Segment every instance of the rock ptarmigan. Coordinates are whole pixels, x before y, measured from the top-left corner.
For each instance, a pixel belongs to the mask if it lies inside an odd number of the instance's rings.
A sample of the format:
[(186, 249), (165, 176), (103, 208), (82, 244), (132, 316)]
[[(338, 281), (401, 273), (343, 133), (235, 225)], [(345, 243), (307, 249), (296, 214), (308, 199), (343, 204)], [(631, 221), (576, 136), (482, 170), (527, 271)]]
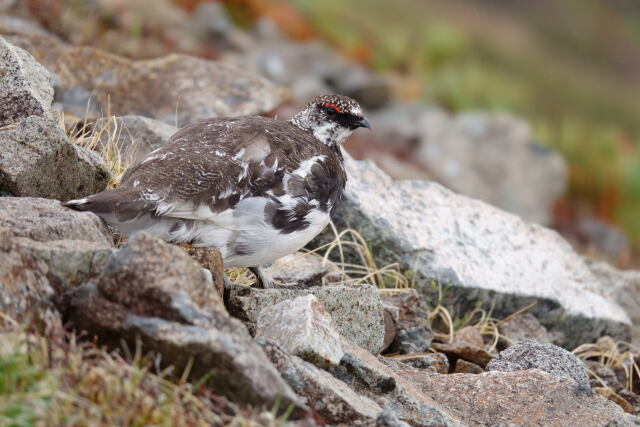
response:
[(213, 247), (220, 250), (226, 267), (249, 267), (257, 278), (257, 285), (267, 288), (283, 286), (271, 278), (264, 268), (279, 258), (299, 250), (325, 228), (342, 194), (347, 179), (340, 146), (355, 129), (370, 126), (357, 102), (348, 97), (337, 95), (324, 95), (315, 98), (289, 121), (260, 117), (213, 118), (184, 127), (173, 135), (166, 145), (152, 152), (141, 162), (127, 170), (119, 187), (67, 203), (73, 209), (93, 212), (128, 236), (139, 231), (145, 231), (168, 242), (190, 244), (196, 247)]

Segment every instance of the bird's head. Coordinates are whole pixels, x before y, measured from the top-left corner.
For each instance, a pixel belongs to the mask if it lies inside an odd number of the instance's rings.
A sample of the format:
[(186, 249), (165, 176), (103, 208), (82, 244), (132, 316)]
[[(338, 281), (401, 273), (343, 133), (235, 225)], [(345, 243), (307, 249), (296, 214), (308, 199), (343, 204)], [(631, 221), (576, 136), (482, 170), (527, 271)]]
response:
[(314, 98), (306, 105), (304, 109), (294, 116), (291, 121), (297, 126), (311, 133), (319, 140), (328, 145), (340, 145), (349, 137), (354, 130), (360, 127), (365, 127), (370, 129), (370, 124), (364, 117), (360, 105), (354, 100), (348, 97), (340, 95), (322, 95)]

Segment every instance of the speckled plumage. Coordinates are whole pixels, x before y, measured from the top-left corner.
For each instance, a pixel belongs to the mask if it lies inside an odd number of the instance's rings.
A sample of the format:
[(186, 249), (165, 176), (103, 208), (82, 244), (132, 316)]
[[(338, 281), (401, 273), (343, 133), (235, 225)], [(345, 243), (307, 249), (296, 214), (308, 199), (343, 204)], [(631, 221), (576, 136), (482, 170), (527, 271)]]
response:
[(254, 267), (269, 263), (302, 247), (326, 226), (344, 189), (346, 178), (340, 145), (356, 127), (369, 126), (356, 102), (343, 96), (330, 95), (316, 98), (289, 122), (261, 117), (214, 118), (190, 125), (176, 132), (166, 145), (153, 152), (143, 161), (127, 170), (118, 188), (68, 203), (71, 208), (92, 211), (128, 235), (143, 229), (169, 242), (188, 243), (203, 247), (216, 247), (221, 250), (226, 266)]

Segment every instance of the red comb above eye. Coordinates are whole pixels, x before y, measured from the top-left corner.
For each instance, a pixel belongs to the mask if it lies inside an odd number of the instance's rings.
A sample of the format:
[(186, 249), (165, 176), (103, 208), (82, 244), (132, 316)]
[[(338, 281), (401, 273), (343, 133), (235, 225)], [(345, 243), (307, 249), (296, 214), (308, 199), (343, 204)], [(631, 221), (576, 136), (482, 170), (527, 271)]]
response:
[(329, 103), (325, 103), (324, 102), (323, 107), (327, 108), (331, 108), (332, 109), (338, 113), (341, 113), (342, 111), (340, 107), (334, 104)]

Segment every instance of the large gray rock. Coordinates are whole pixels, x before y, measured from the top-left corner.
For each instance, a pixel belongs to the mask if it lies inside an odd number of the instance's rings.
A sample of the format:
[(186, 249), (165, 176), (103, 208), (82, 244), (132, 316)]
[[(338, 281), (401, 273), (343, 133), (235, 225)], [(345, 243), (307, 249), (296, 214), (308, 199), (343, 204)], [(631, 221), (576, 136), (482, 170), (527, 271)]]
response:
[(27, 52), (15, 46), (0, 36), (0, 127), (10, 124), (29, 116), (51, 117), (50, 110), (54, 94), (50, 73)]
[(338, 379), (295, 356), (290, 355), (275, 344), (261, 338), (257, 342), (263, 347), (264, 351), (280, 372), (285, 380), (294, 391), (305, 399), (307, 405), (313, 408), (322, 418), (325, 422), (331, 425), (371, 425), (381, 409), (374, 401), (353, 391), (343, 382)]
[(331, 316), (336, 328), (344, 337), (374, 353), (378, 353), (383, 345), (385, 330), (381, 304), (376, 288), (370, 285), (341, 285), (331, 286), (313, 287), (307, 290), (279, 289), (259, 289), (236, 286), (230, 289), (227, 304), (230, 314), (244, 321), (251, 330), (255, 330), (255, 325), (262, 310), (273, 305), (289, 299), (312, 294), (321, 302), (326, 310)]
[(261, 311), (257, 321), (256, 338), (263, 338), (274, 342), (282, 347), (286, 351), (316, 365), (338, 365), (343, 355), (340, 335), (335, 328), (330, 315), (314, 295), (307, 295), (298, 297), (292, 300), (286, 300)]
[(637, 309), (640, 305), (640, 271), (636, 270), (619, 270), (604, 262), (586, 261), (592, 273), (599, 279), (601, 285), (597, 291), (604, 297), (616, 301), (626, 312), (630, 316), (632, 323), (632, 339), (635, 344), (640, 344), (640, 310)]
[(397, 146), (404, 142), (406, 148), (415, 151), (410, 157), (422, 167), (432, 179), (459, 193), (479, 199), (520, 216), (529, 221), (545, 224), (550, 223), (552, 203), (565, 191), (567, 179), (567, 167), (562, 157), (557, 153), (535, 142), (526, 122), (505, 114), (464, 113), (451, 115), (439, 109), (426, 106), (410, 106), (402, 105), (384, 111), (372, 117), (371, 121), (379, 139), (385, 142), (390, 141)]
[(106, 119), (102, 118), (96, 121), (94, 128), (101, 135), (98, 142), (103, 148), (106, 144), (115, 142), (120, 152), (121, 165), (125, 169), (141, 161), (152, 151), (164, 145), (177, 130), (176, 127), (160, 121), (141, 116), (130, 115)]
[(135, 347), (136, 340), (142, 340), (143, 350), (158, 353), (164, 366), (173, 366), (177, 376), (189, 369), (189, 377), (194, 381), (203, 381), (216, 392), (242, 404), (272, 407), (279, 401), (282, 412), (293, 404), (294, 414), (306, 413), (307, 408), (284, 382), (275, 368), (239, 321), (229, 317), (215, 289), (206, 279), (200, 266), (178, 247), (167, 244), (144, 233), (132, 237), (126, 245), (113, 255), (97, 280), (75, 289), (71, 295), (67, 316), (77, 330), (84, 330), (112, 348), (121, 348), (122, 340)]
[(3, 286), (3, 293), (6, 299), (17, 289), (29, 290), (33, 285), (44, 290), (22, 306), (22, 312), (30, 305), (34, 306), (52, 299), (54, 290), (61, 293), (66, 289), (80, 284), (97, 276), (111, 254), (114, 246), (111, 237), (98, 217), (90, 213), (76, 212), (63, 207), (58, 201), (44, 199), (1, 197), (0, 202), (0, 230), (3, 230), (3, 237), (11, 251), (7, 250), (2, 256), (5, 260), (0, 263), (0, 274), (7, 278)]
[(110, 174), (103, 161), (97, 154), (73, 144), (54, 120), (45, 117), (31, 116), (0, 129), (0, 190), (15, 196), (40, 197), (64, 200), (83, 197), (104, 190), (110, 178)]
[(457, 374), (414, 377), (416, 385), (450, 416), (459, 419), (463, 425), (475, 426), (498, 425), (521, 426), (539, 425), (550, 426), (602, 426), (606, 425), (625, 426), (638, 425), (638, 418), (624, 413), (620, 407), (587, 389), (577, 388), (575, 382), (565, 377), (561, 377), (536, 369), (516, 372), (490, 372), (482, 374)]
[(577, 356), (557, 346), (550, 344), (545, 344), (530, 340), (526, 340), (518, 343), (503, 351), (487, 365), (487, 371), (513, 372), (531, 369), (539, 369), (549, 373), (557, 377), (563, 376), (575, 380), (576, 384), (589, 391), (589, 381), (587, 367)]
[(481, 304), (499, 318), (511, 314), (534, 301), (538, 303), (528, 311), (541, 320), (547, 328), (559, 330), (566, 336), (562, 346), (573, 348), (581, 343), (593, 341), (604, 334), (621, 339), (629, 339), (629, 318), (616, 303), (597, 294), (598, 282), (582, 260), (556, 232), (524, 221), (518, 217), (473, 199), (458, 195), (433, 182), (393, 181), (370, 162), (358, 162), (346, 155), (346, 165), (349, 175), (345, 195), (333, 219), (339, 227), (350, 227), (359, 231), (371, 246), (380, 266), (398, 261), (402, 269), (414, 270), (416, 288), (429, 300), (435, 301), (442, 295), (444, 304), (453, 308), (455, 314), (467, 313)]

